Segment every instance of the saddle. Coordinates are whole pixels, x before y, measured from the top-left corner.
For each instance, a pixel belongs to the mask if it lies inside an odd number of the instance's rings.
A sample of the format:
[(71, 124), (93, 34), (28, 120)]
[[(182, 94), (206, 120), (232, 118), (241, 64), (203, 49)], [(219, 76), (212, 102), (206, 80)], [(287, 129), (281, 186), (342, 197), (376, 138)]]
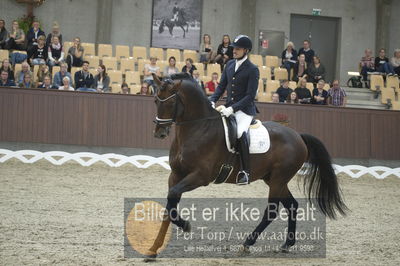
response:
[[(230, 145), (230, 149), (233, 151), (234, 151), (236, 146), (237, 140), (237, 122), (234, 116), (229, 116), (231, 117), (226, 118), (227, 129), (228, 133), (228, 137)], [(250, 147), (250, 142), (251, 140), (249, 132), (250, 129), (257, 127), (261, 125), (261, 123), (260, 121), (253, 118), (251, 122), (250, 127), (247, 132), (247, 140)]]

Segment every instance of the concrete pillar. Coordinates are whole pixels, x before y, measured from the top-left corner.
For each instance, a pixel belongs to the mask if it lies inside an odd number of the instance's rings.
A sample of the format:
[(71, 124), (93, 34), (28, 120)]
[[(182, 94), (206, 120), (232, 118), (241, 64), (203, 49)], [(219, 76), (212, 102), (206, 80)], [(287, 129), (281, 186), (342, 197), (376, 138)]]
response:
[(96, 17), (97, 21), (96, 26), (97, 24), (96, 31), (96, 43), (106, 44), (110, 44), (111, 42), (112, 17), (112, 9), (113, 5), (112, 0), (98, 0), (97, 3), (97, 12)]
[(248, 35), (253, 41), (253, 46), (255, 46), (256, 42), (255, 29), (256, 21), (256, 12), (257, 0), (241, 0), (240, 27), (240, 33), (243, 34)]
[(391, 14), (392, 0), (376, 0), (376, 15), (377, 19), (376, 32), (376, 53), (382, 48), (389, 49), (389, 43), (390, 37), (389, 39), (390, 29), (390, 21)]

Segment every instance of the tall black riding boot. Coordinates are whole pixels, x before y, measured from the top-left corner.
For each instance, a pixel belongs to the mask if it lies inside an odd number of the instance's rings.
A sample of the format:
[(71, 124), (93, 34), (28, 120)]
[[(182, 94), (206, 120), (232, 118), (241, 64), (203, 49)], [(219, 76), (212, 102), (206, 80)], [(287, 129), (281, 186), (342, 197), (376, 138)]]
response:
[(250, 170), (249, 163), (250, 165), (249, 156), (249, 148), (247, 138), (247, 134), (245, 131), (240, 138), (238, 140), (238, 144), (237, 146), (239, 150), (241, 166), (241, 172), (240, 170), (237, 176), (236, 183), (239, 185), (246, 185), (250, 183)]

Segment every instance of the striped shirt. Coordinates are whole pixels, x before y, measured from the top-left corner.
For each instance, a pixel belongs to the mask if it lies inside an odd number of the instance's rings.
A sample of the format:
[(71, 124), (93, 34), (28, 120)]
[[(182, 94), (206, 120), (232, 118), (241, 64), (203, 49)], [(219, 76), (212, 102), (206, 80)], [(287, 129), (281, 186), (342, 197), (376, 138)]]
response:
[(347, 96), (345, 91), (340, 86), (338, 89), (330, 88), (328, 91), (328, 96), (331, 97), (332, 100), (331, 101), (332, 105), (337, 106), (343, 106), (344, 101), (344, 97), (346, 97)]

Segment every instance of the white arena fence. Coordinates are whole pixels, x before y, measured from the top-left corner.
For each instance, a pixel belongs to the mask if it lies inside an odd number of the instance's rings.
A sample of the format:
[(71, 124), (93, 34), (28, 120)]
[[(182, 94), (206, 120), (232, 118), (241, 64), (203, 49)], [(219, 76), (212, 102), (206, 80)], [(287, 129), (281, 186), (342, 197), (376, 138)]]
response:
[[(102, 162), (111, 167), (119, 167), (126, 164), (130, 164), (139, 168), (147, 168), (154, 165), (159, 165), (168, 170), (170, 169), (168, 156), (156, 157), (141, 155), (127, 156), (113, 153), (99, 154), (88, 152), (71, 153), (60, 151), (53, 151), (43, 152), (31, 150), (25, 150), (13, 151), (5, 149), (0, 149), (0, 163), (3, 163), (11, 159), (17, 159), (24, 163), (32, 164), (42, 159), (46, 160), (54, 165), (61, 165), (70, 161), (74, 161), (83, 166), (90, 166), (98, 162)], [(358, 165), (352, 165), (342, 166), (334, 164), (333, 166), (336, 173), (344, 173), (354, 178), (358, 178), (368, 173), (378, 179), (383, 179), (391, 175), (397, 176), (400, 179), (400, 168), (392, 168), (381, 166), (366, 167)], [(298, 172), (300, 174), (304, 173), (304, 168)]]

